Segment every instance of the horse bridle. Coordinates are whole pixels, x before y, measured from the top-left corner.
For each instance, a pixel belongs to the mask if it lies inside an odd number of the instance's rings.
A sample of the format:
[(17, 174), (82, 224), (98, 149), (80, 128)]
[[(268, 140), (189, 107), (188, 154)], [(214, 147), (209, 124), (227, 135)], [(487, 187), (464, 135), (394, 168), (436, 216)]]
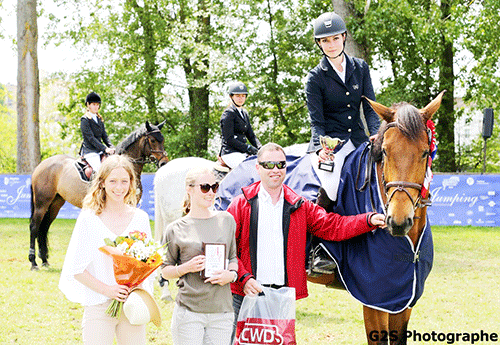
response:
[[(161, 133), (161, 131), (159, 130), (155, 130), (148, 132), (145, 134), (145, 138), (141, 151), (144, 155), (147, 158), (143, 158), (133, 159), (133, 163), (139, 164), (154, 163), (155, 163), (157, 166), (159, 161), (166, 157), (167, 157), (166, 151), (158, 150), (153, 150), (150, 140), (150, 136), (151, 137), (153, 133)], [(153, 155), (152, 154), (154, 153), (160, 153), (161, 157), (158, 159)], [(147, 149), (149, 150), (149, 154), (145, 154)]]
[[(430, 194), (424, 199), (421, 194), (423, 184), (405, 181), (396, 181), (386, 182), (384, 174), (384, 158), (382, 157), (381, 165), (382, 175), (382, 183), (386, 197), (386, 203), (384, 207), (386, 211), (392, 198), (396, 192), (404, 192), (408, 197), (413, 205), (414, 211), (418, 208), (426, 207), (431, 205)], [(419, 192), (418, 197), (414, 200), (407, 188), (415, 189)], [(387, 125), (386, 129), (392, 128), (398, 126), (397, 122), (392, 122)], [(429, 140), (429, 148), (432, 138), (432, 134), (428, 128), (427, 132)], [(426, 160), (426, 165), (430, 153), (427, 151)], [(389, 188), (395, 188), (390, 194), (389, 193)], [(424, 173), (424, 180), (425, 178), (425, 171)]]
[[(382, 158), (381, 166), (382, 170), (382, 183), (387, 200), (384, 206), (384, 210), (386, 212), (390, 201), (396, 192), (404, 192), (409, 198), (414, 208), (414, 212), (418, 208), (428, 207), (432, 205), (430, 194), (430, 192), (426, 198), (422, 198), (421, 192), (422, 190), (423, 184), (405, 181), (396, 181), (386, 182), (384, 174), (384, 159)], [(356, 189), (360, 192), (369, 187), (370, 200), (373, 212), (376, 211), (375, 204), (370, 186), (370, 184), (374, 162), (372, 149), (374, 145), (370, 142), (365, 148), (359, 160), (358, 169), (356, 180)], [(360, 173), (362, 159), (367, 153), (369, 154), (366, 168), (364, 181), (362, 186), (358, 188), (358, 184)], [(416, 189), (419, 193), (417, 198), (415, 201), (407, 189), (409, 188)], [(392, 122), (387, 125), (386, 130), (390, 128), (398, 126), (397, 122)], [(429, 139), (429, 147), (432, 139), (432, 132), (427, 128), (427, 132)], [(396, 188), (389, 194), (388, 192), (389, 188)]]

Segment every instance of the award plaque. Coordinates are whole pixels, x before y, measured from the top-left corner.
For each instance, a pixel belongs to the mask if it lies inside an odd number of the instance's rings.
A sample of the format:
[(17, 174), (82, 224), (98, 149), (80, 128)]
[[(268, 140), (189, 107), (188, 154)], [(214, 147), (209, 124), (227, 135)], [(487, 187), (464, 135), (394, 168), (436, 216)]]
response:
[(332, 160), (323, 162), (319, 162), (318, 168), (321, 170), (324, 170), (329, 172), (333, 172), (334, 167), (333, 154), (334, 150), (339, 144), (343, 142), (343, 141), (337, 138), (331, 138), (327, 136), (320, 136), (320, 143), (323, 149), (326, 153), (327, 155), (332, 157)]
[(226, 243), (207, 243), (203, 242), (202, 247), (205, 257), (205, 269), (201, 273), (202, 279), (206, 279), (211, 277), (215, 272), (221, 271), (226, 269)]

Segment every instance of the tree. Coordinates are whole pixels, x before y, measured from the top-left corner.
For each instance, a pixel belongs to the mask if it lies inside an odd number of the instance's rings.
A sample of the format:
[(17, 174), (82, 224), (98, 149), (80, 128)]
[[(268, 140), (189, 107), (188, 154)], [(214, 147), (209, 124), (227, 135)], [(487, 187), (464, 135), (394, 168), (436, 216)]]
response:
[[(500, 46), (497, 41), (500, 36), (500, 2), (492, 0), (485, 0), (478, 4), (474, 3), (470, 9), (470, 16), (463, 19), (463, 46), (471, 53), (472, 57), (466, 56), (467, 61), (459, 73), (464, 75), (461, 86), (466, 90), (464, 99), (472, 108), (482, 112), (484, 108), (493, 108), (495, 116), (493, 135), (487, 142), (487, 172), (496, 172), (500, 171), (499, 157), (500, 147), (499, 125), (500, 113), (500, 63), (499, 59), (500, 53)], [(470, 145), (469, 151), (461, 155), (461, 170), (482, 171), (482, 164), (484, 139), (480, 137)]]
[(38, 36), (37, 23), (36, 0), (18, 0), (17, 5), (18, 74), (17, 105), (18, 118), (17, 127), (17, 173), (31, 173), (40, 161), (39, 117), (39, 86), (38, 65), (37, 46)]
[(16, 121), (15, 117), (7, 107), (5, 102), (10, 96), (5, 86), (0, 84), (0, 122), (3, 126), (0, 126), (0, 173), (16, 173), (16, 140), (12, 135), (16, 129)]

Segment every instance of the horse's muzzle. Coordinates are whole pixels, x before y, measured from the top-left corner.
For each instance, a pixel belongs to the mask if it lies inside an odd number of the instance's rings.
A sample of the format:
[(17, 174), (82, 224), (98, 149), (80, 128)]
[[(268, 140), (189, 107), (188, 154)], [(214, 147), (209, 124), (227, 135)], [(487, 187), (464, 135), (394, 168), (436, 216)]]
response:
[(395, 222), (393, 217), (389, 215), (388, 215), (386, 219), (387, 229), (388, 227), (389, 233), (393, 236), (406, 236), (412, 227), (414, 222), (412, 218), (407, 218), (401, 223), (399, 223)]

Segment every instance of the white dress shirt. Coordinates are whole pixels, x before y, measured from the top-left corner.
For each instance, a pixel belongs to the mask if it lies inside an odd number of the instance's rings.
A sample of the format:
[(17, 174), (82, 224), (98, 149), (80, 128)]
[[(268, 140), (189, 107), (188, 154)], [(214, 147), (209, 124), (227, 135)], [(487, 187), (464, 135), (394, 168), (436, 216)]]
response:
[(328, 59), (328, 60), (333, 68), (336, 72), (342, 81), (345, 83), (346, 67), (346, 59), (344, 55), (341, 63), (342, 69), (342, 71), (339, 71), (335, 66), (333, 62)]
[(283, 210), (284, 198), (282, 189), (278, 202), (273, 206), (271, 195), (261, 186), (258, 195), (258, 224), (257, 247), (257, 266), (256, 279), (262, 284), (268, 284), (285, 285), (285, 280), (284, 242), (283, 231)]

